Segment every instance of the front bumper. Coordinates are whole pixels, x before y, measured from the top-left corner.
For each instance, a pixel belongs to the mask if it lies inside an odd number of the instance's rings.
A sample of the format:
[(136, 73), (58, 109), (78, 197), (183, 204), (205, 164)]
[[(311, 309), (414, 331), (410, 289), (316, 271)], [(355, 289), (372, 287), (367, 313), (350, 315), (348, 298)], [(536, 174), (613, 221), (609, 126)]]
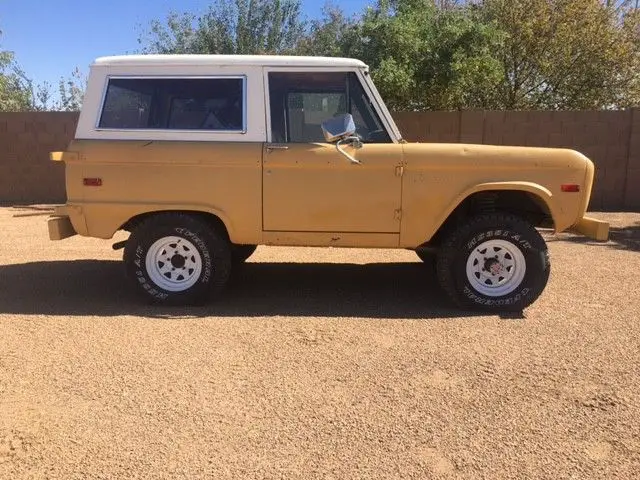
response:
[(568, 231), (580, 234), (597, 241), (605, 242), (609, 240), (609, 222), (598, 220), (591, 217), (584, 217), (573, 226)]

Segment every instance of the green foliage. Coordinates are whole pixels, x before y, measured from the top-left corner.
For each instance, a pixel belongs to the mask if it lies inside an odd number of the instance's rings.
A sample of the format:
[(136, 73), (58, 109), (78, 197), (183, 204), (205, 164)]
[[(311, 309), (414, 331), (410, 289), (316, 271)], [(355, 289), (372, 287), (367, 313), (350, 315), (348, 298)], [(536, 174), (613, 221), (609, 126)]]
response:
[(472, 6), (439, 8), (430, 0), (398, 0), (393, 2), (380, 1), (376, 7), (366, 11), (359, 26), (358, 38), (360, 42), (352, 51), (372, 67), (372, 75), (382, 94), (392, 109), (422, 110), (476, 108), (493, 108), (497, 102), (494, 86), (502, 75), (502, 67), (493, 52), (500, 49), (504, 36), (493, 23), (483, 21)]
[(87, 78), (82, 74), (77, 66), (69, 78), (61, 78), (58, 85), (59, 99), (58, 103), (55, 106), (55, 110), (64, 111), (79, 111), (81, 110), (85, 89), (86, 91)]
[(13, 53), (8, 51), (0, 51), (0, 111), (5, 112), (27, 110), (30, 104), (30, 92), (28, 84), (26, 83), (24, 74), (19, 68), (15, 62)]
[(284, 54), (293, 51), (304, 31), (304, 24), (301, 19), (300, 2), (296, 0), (216, 0), (200, 17), (190, 13), (171, 13), (164, 23), (158, 20), (152, 22), (146, 39), (139, 39), (146, 53), (237, 54)]
[(640, 35), (638, 11), (627, 2), (602, 2), (598, 0), (486, 0), (479, 10), (485, 20), (494, 21), (506, 34), (504, 47), (494, 52), (504, 68), (503, 80), (495, 87), (501, 101), (499, 107), (507, 109), (597, 109), (638, 105), (639, 99)]
[(302, 55), (329, 56), (345, 56), (352, 48), (357, 39), (354, 34), (357, 23), (355, 19), (347, 19), (341, 9), (331, 4), (326, 4), (321, 18), (316, 20), (311, 21), (308, 29), (305, 35), (301, 37), (294, 50), (295, 54)]
[(87, 79), (83, 76), (77, 67), (72, 73), (70, 77), (65, 78), (61, 77), (58, 82), (57, 97), (54, 94), (54, 88), (49, 82), (45, 82), (35, 85), (32, 80), (23, 75), (28, 104), (21, 110), (26, 111), (80, 111), (86, 86)]
[(18, 65), (12, 52), (0, 51), (0, 111), (5, 112), (58, 110), (56, 111), (80, 111), (86, 85), (86, 78), (82, 76), (80, 71), (77, 67), (69, 78), (60, 78), (58, 88), (59, 98), (55, 100), (52, 90), (52, 86), (47, 82), (36, 85)]

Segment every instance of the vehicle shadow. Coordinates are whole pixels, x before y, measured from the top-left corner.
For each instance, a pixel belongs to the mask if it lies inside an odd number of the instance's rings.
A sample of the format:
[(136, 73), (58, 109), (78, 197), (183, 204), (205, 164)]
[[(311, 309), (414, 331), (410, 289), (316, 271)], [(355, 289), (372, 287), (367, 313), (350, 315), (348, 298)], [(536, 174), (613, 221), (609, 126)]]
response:
[(36, 314), (69, 316), (84, 315), (110, 316), (129, 315), (157, 318), (290, 316), (305, 317), (359, 317), (389, 319), (400, 318), (420, 319), (465, 317), (477, 315), (454, 307), (444, 297), (436, 282), (432, 266), (420, 263), (376, 263), (367, 265), (306, 263), (247, 263), (235, 270), (223, 298), (200, 307), (172, 307), (149, 305), (133, 293), (128, 283), (124, 281), (123, 265), (120, 261), (76, 260), (26, 263), (0, 266), (0, 314)]
[(547, 242), (555, 242), (559, 241), (594, 246), (610, 248), (640, 252), (640, 222), (636, 222), (632, 225), (624, 227), (610, 227), (610, 237), (608, 242), (596, 242), (584, 236), (568, 233), (564, 233), (553, 235), (546, 239)]

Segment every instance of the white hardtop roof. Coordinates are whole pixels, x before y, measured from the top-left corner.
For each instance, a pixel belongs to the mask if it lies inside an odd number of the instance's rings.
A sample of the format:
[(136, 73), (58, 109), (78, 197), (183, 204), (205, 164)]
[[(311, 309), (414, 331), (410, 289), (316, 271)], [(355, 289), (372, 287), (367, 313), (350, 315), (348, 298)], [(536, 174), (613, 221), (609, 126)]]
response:
[(348, 67), (367, 68), (366, 64), (359, 60), (347, 58), (311, 56), (263, 55), (220, 55), (186, 54), (165, 55), (159, 54), (145, 54), (141, 55), (126, 55), (99, 57), (94, 61), (94, 66), (169, 66), (173, 65), (180, 66), (204, 66), (208, 65), (223, 66), (235, 66), (240, 65), (249, 66), (290, 66), (319, 67)]

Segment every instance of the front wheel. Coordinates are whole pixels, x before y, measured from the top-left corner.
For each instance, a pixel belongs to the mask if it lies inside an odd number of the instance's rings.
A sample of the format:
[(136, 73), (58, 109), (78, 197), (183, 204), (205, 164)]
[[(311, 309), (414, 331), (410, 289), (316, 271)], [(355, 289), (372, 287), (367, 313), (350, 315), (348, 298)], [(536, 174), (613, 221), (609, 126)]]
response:
[(470, 219), (446, 238), (438, 254), (437, 263), (438, 280), (445, 291), (459, 306), (492, 311), (521, 311), (535, 301), (545, 288), (550, 274), (550, 264), (547, 246), (543, 238), (531, 224), (512, 214), (498, 213), (480, 215)]
[(200, 304), (210, 297), (220, 292), (228, 280), (231, 268), (231, 255), (228, 242), (213, 226), (196, 217), (178, 213), (166, 213), (152, 216), (140, 224), (132, 233), (127, 242), (124, 253), (124, 262), (127, 275), (136, 290), (148, 300), (157, 303), (177, 305), (187, 305)]

